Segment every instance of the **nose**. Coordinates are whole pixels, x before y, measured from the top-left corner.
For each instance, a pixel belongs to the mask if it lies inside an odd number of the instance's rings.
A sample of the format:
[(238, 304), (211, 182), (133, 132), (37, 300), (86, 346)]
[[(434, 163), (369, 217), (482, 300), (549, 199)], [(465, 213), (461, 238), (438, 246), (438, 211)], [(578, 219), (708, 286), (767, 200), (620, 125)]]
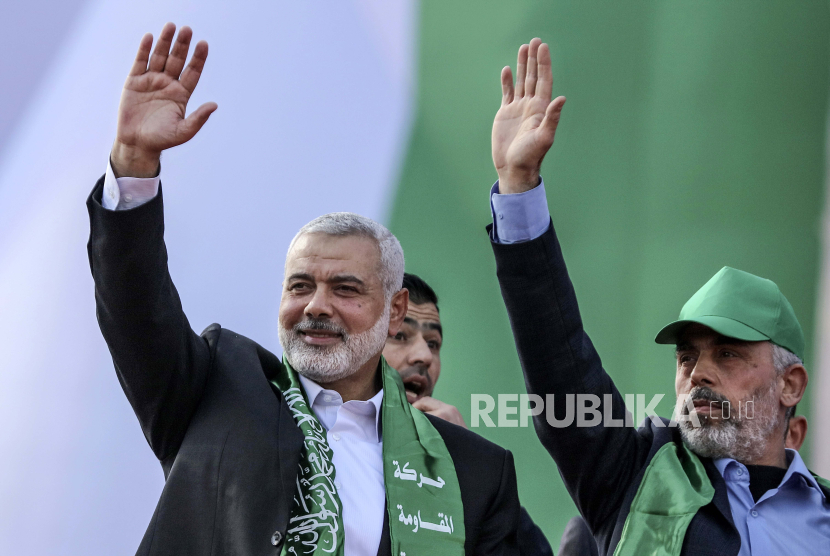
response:
[(431, 365), (433, 357), (432, 351), (423, 337), (419, 333), (412, 345), (412, 350), (409, 352), (407, 364), (411, 366), (420, 365), (427, 367)]
[(310, 318), (331, 318), (333, 314), (332, 308), (327, 290), (318, 286), (315, 290), (304, 310), (304, 314)]
[(716, 368), (714, 363), (709, 355), (700, 354), (690, 375), (692, 386), (701, 386), (712, 387), (716, 382)]

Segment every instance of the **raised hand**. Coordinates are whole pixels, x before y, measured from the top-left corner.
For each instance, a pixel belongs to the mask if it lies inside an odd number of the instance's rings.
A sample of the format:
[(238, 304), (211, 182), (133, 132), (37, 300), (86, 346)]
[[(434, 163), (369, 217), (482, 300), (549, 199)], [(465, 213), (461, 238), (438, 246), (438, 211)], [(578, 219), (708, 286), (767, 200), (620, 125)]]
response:
[(536, 37), (531, 42), (520, 47), (518, 55), (516, 84), (514, 89), (512, 72), (509, 66), (502, 69), (501, 78), (503, 96), (501, 106), (495, 118), (492, 133), (492, 153), (495, 166), (499, 176), (499, 193), (521, 193), (539, 185), (539, 174), (543, 158), (553, 144), (565, 97), (561, 96), (551, 101), (553, 80), (549, 47)]
[(208, 44), (204, 40), (197, 43), (190, 61), (185, 69), (185, 65), (193, 31), (187, 26), (182, 27), (171, 50), (171, 46), (176, 29), (174, 23), (167, 23), (162, 30), (155, 48), (150, 58), (153, 35), (148, 32), (141, 40), (135, 61), (124, 85), (119, 108), (117, 132), (111, 155), (112, 165), (116, 176), (149, 177), (156, 175), (162, 151), (190, 140), (202, 127), (210, 115), (218, 106), (213, 102), (205, 103), (185, 118), (187, 104), (198, 82), (208, 54)]

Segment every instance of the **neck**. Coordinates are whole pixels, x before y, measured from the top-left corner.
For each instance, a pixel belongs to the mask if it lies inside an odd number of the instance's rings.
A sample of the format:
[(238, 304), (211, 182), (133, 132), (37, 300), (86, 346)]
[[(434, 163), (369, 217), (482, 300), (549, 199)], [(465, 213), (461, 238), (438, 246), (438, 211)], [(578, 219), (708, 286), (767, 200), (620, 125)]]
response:
[(381, 372), (379, 366), (381, 354), (379, 353), (374, 356), (356, 372), (345, 378), (330, 382), (321, 385), (327, 389), (336, 391), (341, 397), (344, 403), (353, 400), (365, 401), (370, 399), (376, 395), (382, 388), (382, 381)]

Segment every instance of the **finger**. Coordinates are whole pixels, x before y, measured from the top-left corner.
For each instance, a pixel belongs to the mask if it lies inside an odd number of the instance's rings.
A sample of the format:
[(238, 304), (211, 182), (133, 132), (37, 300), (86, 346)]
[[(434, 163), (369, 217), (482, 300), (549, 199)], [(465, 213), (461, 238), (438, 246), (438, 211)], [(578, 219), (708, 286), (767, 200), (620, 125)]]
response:
[(172, 40), (175, 34), (176, 27), (172, 22), (168, 22), (163, 28), (160, 34), (151, 58), (149, 64), (149, 71), (154, 71), (159, 72), (164, 69)]
[(514, 94), (514, 90), (512, 72), (509, 66), (505, 66), (501, 72), (502, 98), (502, 105), (508, 104), (513, 101)]
[(141, 39), (134, 63), (129, 73), (130, 76), (134, 76), (141, 75), (146, 72), (149, 57), (153, 41), (153, 35), (150, 33), (146, 33)]
[(207, 102), (199, 107), (184, 120), (180, 124), (178, 131), (179, 144), (183, 143), (191, 139), (203, 126), (211, 115), (219, 106), (214, 102)]
[(434, 399), (428, 396), (426, 396), (416, 401), (412, 406), (424, 412), (435, 411), (440, 407), (439, 403)]
[(537, 60), (538, 50), (541, 43), (541, 39), (535, 38), (530, 42), (528, 51), (527, 70), (527, 76), (525, 80), (525, 96), (535, 96), (536, 88), (538, 73)]
[(197, 85), (208, 54), (208, 43), (203, 40), (197, 43), (190, 61), (181, 76), (180, 82), (191, 94)]
[(552, 87), (553, 83), (550, 51), (548, 45), (543, 43), (539, 47), (537, 60), (538, 62), (538, 78), (536, 95), (548, 102), (552, 95)]
[(563, 96), (559, 96), (550, 103), (546, 110), (545, 116), (537, 131), (539, 143), (546, 145), (546, 150), (553, 144), (555, 135), (561, 116), (561, 111), (567, 99)]
[(517, 62), (517, 71), (515, 91), (515, 98), (522, 98), (525, 93), (525, 80), (527, 67), (528, 53), (528, 45), (526, 44), (520, 47)]
[(179, 78), (186, 61), (192, 35), (192, 31), (188, 26), (183, 26), (179, 31), (177, 39), (164, 66), (164, 72), (175, 79)]
[(408, 403), (413, 404), (417, 401), (417, 394), (411, 391), (407, 390), (405, 390)]

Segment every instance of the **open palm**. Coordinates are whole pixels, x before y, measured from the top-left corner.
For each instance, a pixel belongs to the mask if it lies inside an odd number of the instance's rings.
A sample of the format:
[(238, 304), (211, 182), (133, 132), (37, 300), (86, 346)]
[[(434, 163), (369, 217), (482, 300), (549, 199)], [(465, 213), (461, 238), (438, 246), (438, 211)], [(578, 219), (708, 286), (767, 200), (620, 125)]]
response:
[(552, 101), (552, 73), (549, 47), (535, 37), (529, 44), (521, 47), (518, 55), (516, 83), (514, 87), (511, 69), (506, 66), (502, 71), (502, 103), (494, 121), (492, 133), (492, 156), (500, 181), (500, 192), (505, 193), (515, 193), (525, 191), (537, 185), (542, 160), (553, 143), (565, 98), (561, 96)]
[(119, 108), (116, 144), (121, 150), (130, 149), (135, 157), (158, 158), (163, 150), (182, 144), (192, 138), (204, 124), (217, 105), (211, 102), (203, 104), (187, 118), (186, 113), (187, 104), (198, 82), (207, 57), (208, 47), (206, 42), (200, 41), (195, 48), (189, 64), (184, 68), (192, 35), (189, 27), (183, 26), (171, 51), (175, 28), (175, 24), (169, 23), (164, 26), (151, 58), (152, 34), (147, 34), (142, 38), (135, 61), (124, 85)]

